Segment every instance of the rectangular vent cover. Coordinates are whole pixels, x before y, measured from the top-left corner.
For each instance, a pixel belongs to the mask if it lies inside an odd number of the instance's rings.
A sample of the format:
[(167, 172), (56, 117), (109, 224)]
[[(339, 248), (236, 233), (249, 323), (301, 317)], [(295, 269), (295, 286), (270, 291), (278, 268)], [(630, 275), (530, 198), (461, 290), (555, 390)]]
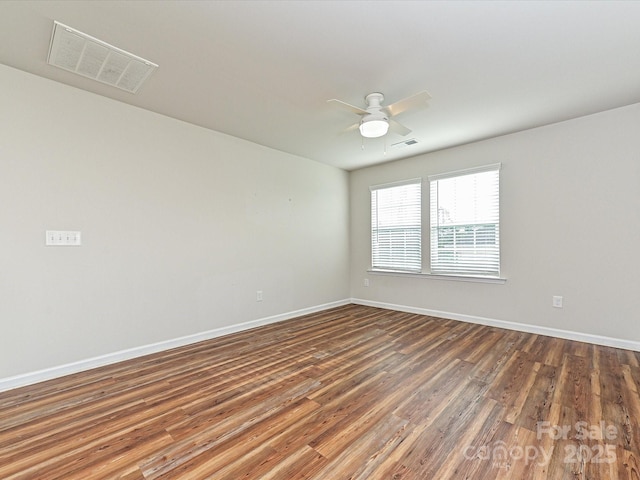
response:
[(153, 63), (71, 28), (54, 20), (52, 37), (47, 62), (52, 65), (121, 89), (131, 93), (136, 93), (142, 84), (158, 66)]
[(407, 140), (406, 140), (392, 144), (391, 146), (397, 148), (404, 147), (416, 144), (419, 142), (414, 138), (411, 139)]

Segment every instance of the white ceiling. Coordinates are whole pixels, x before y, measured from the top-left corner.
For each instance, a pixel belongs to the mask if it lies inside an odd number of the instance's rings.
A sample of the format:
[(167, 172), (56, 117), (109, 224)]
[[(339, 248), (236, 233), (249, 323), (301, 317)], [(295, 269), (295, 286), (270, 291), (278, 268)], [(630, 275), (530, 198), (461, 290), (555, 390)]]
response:
[[(349, 170), (640, 102), (640, 1), (325, 1), (5, 1), (0, 2), (0, 63), (178, 119)], [(136, 95), (80, 77), (45, 63), (54, 20), (159, 64), (159, 68)], [(334, 108), (325, 101), (336, 98), (365, 108), (364, 95), (377, 91), (384, 93), (387, 105), (426, 89), (433, 96), (428, 108), (404, 113), (396, 119), (414, 131), (404, 138), (392, 133), (381, 139), (363, 141), (356, 130), (339, 136), (339, 132), (359, 119), (356, 115)], [(419, 143), (401, 148), (390, 145), (414, 137)]]

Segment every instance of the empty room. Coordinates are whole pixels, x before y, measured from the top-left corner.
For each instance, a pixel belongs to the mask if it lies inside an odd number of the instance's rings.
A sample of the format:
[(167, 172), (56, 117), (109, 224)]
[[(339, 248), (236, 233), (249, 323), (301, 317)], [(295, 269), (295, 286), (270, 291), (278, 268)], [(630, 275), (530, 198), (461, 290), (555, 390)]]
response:
[(221, 1), (21, 1), (0, 1), (0, 480), (296, 480), (543, 480), (639, 480), (640, 472), (640, 1)]

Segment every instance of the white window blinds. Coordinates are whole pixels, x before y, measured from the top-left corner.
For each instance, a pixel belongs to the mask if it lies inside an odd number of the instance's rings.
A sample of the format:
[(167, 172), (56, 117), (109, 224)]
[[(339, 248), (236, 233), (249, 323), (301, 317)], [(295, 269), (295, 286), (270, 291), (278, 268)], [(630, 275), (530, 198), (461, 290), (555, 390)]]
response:
[(421, 271), (421, 179), (415, 179), (400, 184), (384, 185), (371, 187), (372, 265), (373, 269), (381, 269), (415, 271)]
[(429, 177), (430, 193), (431, 274), (443, 274), (498, 277), (500, 272), (499, 223), (499, 179), (500, 163), (485, 167)]

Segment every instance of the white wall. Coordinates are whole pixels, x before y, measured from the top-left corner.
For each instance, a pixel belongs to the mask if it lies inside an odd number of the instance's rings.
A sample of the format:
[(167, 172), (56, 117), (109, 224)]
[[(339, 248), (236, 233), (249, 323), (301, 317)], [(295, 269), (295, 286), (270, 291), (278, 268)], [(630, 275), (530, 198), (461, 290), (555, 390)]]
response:
[[(352, 172), (350, 177), (351, 217), (351, 296), (365, 301), (445, 312), (453, 317), (468, 316), (640, 342), (640, 133), (640, 104), (557, 124)], [(370, 263), (370, 185), (417, 177), (423, 177), (424, 223), (428, 225), (428, 175), (502, 161), (501, 182), (501, 238), (502, 272), (507, 281), (504, 285), (458, 282), (425, 278), (385, 276), (367, 273)], [(552, 309), (552, 295), (564, 296), (564, 309)], [(428, 228), (423, 235), (423, 256), (429, 260)], [(363, 287), (363, 278), (369, 278), (370, 287)]]
[[(537, 129), (348, 173), (340, 170), (138, 109), (0, 65), (0, 379), (181, 337), (353, 298), (629, 340), (640, 341), (637, 319), (640, 308), (640, 186), (640, 104)], [(369, 185), (416, 177), (501, 161), (501, 230), (504, 285), (370, 275)], [(44, 247), (44, 231), (49, 230), (82, 230), (83, 247)], [(551, 295), (564, 295), (564, 309), (551, 308)], [(264, 291), (264, 302), (256, 302), (256, 290)]]
[[(100, 97), (0, 65), (0, 379), (236, 324), (343, 300), (349, 297), (348, 230), (348, 174), (343, 171)], [(82, 247), (44, 247), (45, 230), (81, 230)], [(264, 302), (256, 302), (256, 290), (263, 290)]]

